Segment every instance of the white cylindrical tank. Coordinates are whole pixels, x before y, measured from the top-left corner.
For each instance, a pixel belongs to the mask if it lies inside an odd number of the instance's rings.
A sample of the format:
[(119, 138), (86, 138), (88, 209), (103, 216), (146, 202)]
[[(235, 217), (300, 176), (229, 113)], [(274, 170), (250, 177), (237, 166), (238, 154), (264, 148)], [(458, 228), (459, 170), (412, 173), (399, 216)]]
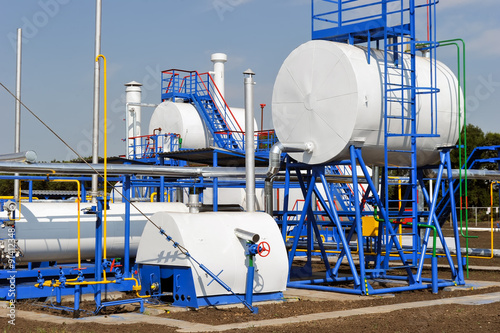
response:
[[(384, 82), (384, 51), (372, 50), (369, 64), (366, 48), (333, 42), (316, 40), (308, 42), (300, 46), (291, 53), (284, 62), (277, 76), (274, 87), (272, 102), (272, 115), (276, 133), (281, 143), (312, 143), (314, 149), (310, 152), (289, 154), (301, 163), (318, 164), (349, 158), (349, 147), (355, 143), (363, 146), (363, 158), (367, 164), (384, 165)], [(439, 161), (439, 154), (435, 147), (456, 144), (459, 132), (458, 115), (458, 85), (456, 77), (444, 64), (437, 62), (437, 87), (440, 91), (437, 95), (437, 116), (431, 122), (430, 94), (417, 94), (417, 132), (421, 134), (430, 134), (432, 126), (437, 126), (438, 137), (417, 139), (417, 161), (419, 166), (434, 164)], [(416, 57), (417, 87), (430, 87), (430, 60), (426, 58)], [(397, 137), (389, 141), (389, 149), (409, 149), (410, 138)], [(394, 165), (409, 165), (408, 154), (391, 153), (389, 162)], [(401, 132), (401, 119), (392, 119), (389, 124), (389, 133)], [(399, 70), (390, 69), (389, 76), (390, 82), (400, 84), (401, 76)], [(389, 103), (389, 115), (396, 115), (402, 113), (400, 103)], [(406, 68), (409, 68), (409, 59), (405, 58)]]
[(155, 129), (161, 128), (161, 133), (165, 134), (172, 133), (179, 134), (182, 139), (182, 147), (185, 148), (194, 149), (205, 148), (209, 146), (209, 142), (210, 134), (194, 106), (188, 103), (183, 103), (168, 101), (164, 101), (155, 110), (151, 118), (149, 126), (149, 134), (152, 134)]
[[(247, 272), (246, 241), (239, 238), (234, 234), (236, 228), (258, 234), (261, 241), (267, 242), (270, 246), (270, 254), (266, 257), (256, 256), (254, 264), (255, 268), (254, 293), (264, 293), (285, 291), (288, 273), (287, 254), (278, 226), (272, 217), (263, 213), (254, 213), (212, 212), (193, 214), (160, 212), (152, 216), (152, 220), (166, 231), (169, 236), (185, 248), (195, 259), (213, 272), (237, 294), (245, 293), (246, 278)], [(191, 267), (197, 296), (225, 295), (229, 293), (193, 262), (184, 255), (161, 235), (153, 225), (148, 225), (144, 228), (136, 259), (137, 263), (147, 265), (157, 265)]]
[[(47, 261), (68, 262), (77, 260), (77, 204), (69, 202), (56, 202), (50, 203), (35, 202), (31, 203), (22, 203), (20, 213), (21, 219), (15, 222), (16, 228), (16, 237), (22, 256), (18, 257), (19, 262), (34, 262)], [(123, 257), (124, 251), (124, 237), (125, 203), (111, 203), (107, 213), (107, 253), (109, 258), (118, 257)], [(96, 214), (82, 214), (80, 218), (81, 228), (81, 256), (82, 260), (95, 258), (95, 232)], [(146, 219), (135, 208), (131, 207), (130, 226), (130, 256), (135, 257), (142, 232), (146, 223)], [(133, 204), (149, 217), (159, 211), (166, 211), (187, 212), (188, 208), (183, 203), (159, 203), (137, 202)], [(1, 255), (3, 261), (8, 251), (8, 227), (0, 229)], [(92, 203), (81, 203), (81, 209), (91, 207)], [(7, 217), (5, 212), (0, 212), (3, 218)]]
[[(155, 110), (151, 118), (149, 126), (149, 133), (152, 134), (155, 129), (161, 128), (161, 134), (172, 133), (179, 134), (182, 139), (182, 148), (195, 149), (206, 148), (210, 146), (211, 138), (211, 134), (204, 124), (197, 110), (192, 104), (168, 101), (164, 101)], [(231, 111), (239, 126), (233, 122), (227, 122), (230, 129), (237, 132), (244, 131), (245, 121), (245, 110), (242, 108), (231, 108)], [(254, 126), (257, 126), (254, 118)], [(230, 114), (226, 117), (232, 117)]]

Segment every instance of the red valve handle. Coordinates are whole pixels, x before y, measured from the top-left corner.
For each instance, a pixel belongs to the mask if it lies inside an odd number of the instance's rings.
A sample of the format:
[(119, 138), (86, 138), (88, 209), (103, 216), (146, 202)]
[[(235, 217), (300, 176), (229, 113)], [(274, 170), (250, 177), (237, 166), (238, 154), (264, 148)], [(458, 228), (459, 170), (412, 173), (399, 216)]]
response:
[(270, 244), (265, 241), (258, 243), (258, 249), (257, 253), (262, 257), (267, 257), (270, 253)]
[(120, 267), (123, 265), (115, 265), (115, 262), (116, 258), (114, 259), (113, 260), (110, 266), (110, 272), (112, 272), (115, 266), (116, 267)]

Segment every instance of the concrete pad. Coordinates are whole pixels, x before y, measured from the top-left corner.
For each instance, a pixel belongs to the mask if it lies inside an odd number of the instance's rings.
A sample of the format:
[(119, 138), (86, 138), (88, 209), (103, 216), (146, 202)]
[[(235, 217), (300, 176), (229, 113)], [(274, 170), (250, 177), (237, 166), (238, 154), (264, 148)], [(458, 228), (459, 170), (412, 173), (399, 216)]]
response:
[(329, 301), (333, 300), (342, 301), (350, 301), (355, 300), (366, 299), (364, 296), (332, 292), (328, 291), (321, 291), (302, 289), (289, 288), (283, 292), (285, 299), (291, 299), (295, 298), (304, 300), (321, 301)]
[(443, 291), (451, 291), (449, 292), (460, 290), (472, 290), (483, 289), (498, 286), (500, 286), (500, 282), (482, 281), (467, 280), (465, 284), (466, 285), (451, 286), (443, 288)]

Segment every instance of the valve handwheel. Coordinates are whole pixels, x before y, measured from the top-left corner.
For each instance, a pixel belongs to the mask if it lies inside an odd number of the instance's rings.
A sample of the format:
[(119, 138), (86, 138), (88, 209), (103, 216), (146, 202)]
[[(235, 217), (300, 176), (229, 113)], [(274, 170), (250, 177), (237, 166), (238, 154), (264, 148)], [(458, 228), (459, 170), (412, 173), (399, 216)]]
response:
[(262, 257), (267, 257), (270, 253), (270, 244), (265, 241), (258, 243), (258, 254)]

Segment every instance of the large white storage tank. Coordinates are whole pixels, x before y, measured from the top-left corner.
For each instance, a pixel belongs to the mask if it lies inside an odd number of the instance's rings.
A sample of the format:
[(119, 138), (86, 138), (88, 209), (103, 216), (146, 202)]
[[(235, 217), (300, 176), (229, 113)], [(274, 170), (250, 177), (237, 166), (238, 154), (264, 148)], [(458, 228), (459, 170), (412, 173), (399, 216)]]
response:
[[(20, 219), (16, 221), (16, 237), (18, 247), (21, 253), (18, 263), (47, 261), (68, 262), (77, 260), (77, 254), (78, 216), (77, 203), (67, 202), (35, 202), (21, 204)], [(110, 203), (110, 207), (107, 212), (107, 251), (108, 257), (123, 257), (124, 252), (125, 214), (125, 203)], [(81, 260), (95, 258), (95, 236), (96, 214), (86, 214), (82, 212), (80, 217), (81, 229)], [(142, 232), (146, 223), (146, 218), (134, 208), (130, 208), (130, 256), (135, 257)], [(159, 203), (137, 202), (133, 204), (148, 217), (159, 211), (187, 212), (188, 208), (183, 203)], [(8, 228), (0, 228), (0, 250), (0, 254), (4, 261), (9, 250), (8, 243)], [(91, 207), (92, 203), (81, 203), (79, 208), (83, 209)], [(4, 211), (0, 213), (0, 217), (7, 219), (7, 213)]]
[[(312, 143), (314, 149), (310, 152), (289, 154), (301, 163), (318, 164), (349, 158), (349, 146), (355, 143), (363, 145), (363, 158), (367, 164), (384, 165), (384, 81), (384, 52), (377, 50), (372, 50), (369, 64), (367, 50), (361, 47), (327, 41), (309, 41), (293, 51), (284, 62), (277, 76), (274, 87), (272, 102), (272, 113), (275, 130), (280, 141), (284, 143)], [(457, 79), (448, 67), (437, 61), (437, 87), (440, 91), (437, 95), (437, 118), (431, 121), (430, 94), (417, 94), (417, 133), (430, 134), (432, 123), (437, 124), (438, 137), (417, 139), (417, 161), (420, 166), (434, 164), (439, 161), (439, 154), (436, 147), (456, 144), (459, 132), (458, 115), (458, 86)], [(430, 59), (417, 56), (416, 62), (417, 76), (417, 87), (430, 87)], [(389, 158), (392, 165), (409, 165), (408, 154), (393, 153)], [(409, 149), (410, 139), (397, 139), (389, 141), (390, 149)], [(401, 77), (399, 70), (390, 70), (388, 79), (393, 83), (400, 83)], [(389, 124), (389, 132), (401, 132), (401, 120), (392, 120)], [(401, 114), (400, 103), (389, 103), (389, 115)]]

